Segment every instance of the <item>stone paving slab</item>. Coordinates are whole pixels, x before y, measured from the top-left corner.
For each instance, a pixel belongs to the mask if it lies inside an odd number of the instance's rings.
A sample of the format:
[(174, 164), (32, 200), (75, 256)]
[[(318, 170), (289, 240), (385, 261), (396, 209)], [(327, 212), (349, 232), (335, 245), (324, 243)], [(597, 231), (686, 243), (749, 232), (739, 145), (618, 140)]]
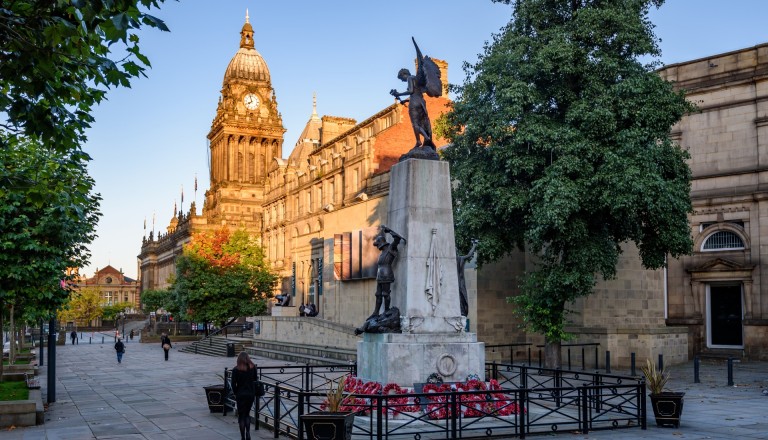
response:
[[(182, 344), (174, 344), (169, 361), (164, 361), (160, 344), (142, 344), (129, 340), (122, 364), (117, 363), (110, 337), (105, 344), (86, 344), (57, 346), (56, 402), (50, 404), (45, 414), (45, 425), (0, 431), (0, 440), (45, 440), (132, 439), (179, 440), (239, 439), (236, 416), (230, 412), (226, 417), (208, 412), (203, 386), (219, 383), (224, 369), (234, 367), (235, 358), (219, 358), (179, 352)], [(632, 429), (600, 431), (587, 433), (563, 432), (538, 438), (630, 440), (635, 439), (687, 440), (712, 439), (768, 439), (768, 397), (761, 392), (768, 387), (768, 363), (735, 363), (734, 368), (735, 386), (727, 386), (726, 363), (710, 361), (701, 364), (701, 383), (694, 384), (692, 363), (671, 367), (672, 379), (669, 385), (674, 391), (686, 391), (685, 405), (680, 428), (657, 428), (649, 405), (648, 430)], [(272, 439), (274, 433), (264, 428), (250, 432), (253, 439)], [(283, 361), (255, 358), (260, 366), (287, 365)], [(41, 376), (45, 403), (47, 379)], [(47, 366), (40, 370), (44, 376), (47, 372)], [(613, 370), (617, 375), (627, 372)]]

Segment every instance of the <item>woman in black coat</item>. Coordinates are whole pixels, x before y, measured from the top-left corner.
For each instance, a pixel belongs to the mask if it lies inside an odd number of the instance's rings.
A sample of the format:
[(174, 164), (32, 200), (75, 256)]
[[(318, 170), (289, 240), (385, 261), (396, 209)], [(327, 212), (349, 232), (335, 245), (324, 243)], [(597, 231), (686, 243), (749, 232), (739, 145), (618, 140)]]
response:
[(257, 379), (256, 366), (250, 359), (246, 352), (241, 352), (237, 359), (237, 365), (233, 368), (231, 378), (232, 390), (235, 396), (238, 415), (238, 422), (241, 435), (241, 440), (250, 440), (250, 411), (256, 397), (256, 383)]
[(170, 338), (164, 333), (163, 332), (160, 341), (162, 347), (164, 351), (164, 356), (166, 362), (168, 358), (169, 351), (172, 347)]

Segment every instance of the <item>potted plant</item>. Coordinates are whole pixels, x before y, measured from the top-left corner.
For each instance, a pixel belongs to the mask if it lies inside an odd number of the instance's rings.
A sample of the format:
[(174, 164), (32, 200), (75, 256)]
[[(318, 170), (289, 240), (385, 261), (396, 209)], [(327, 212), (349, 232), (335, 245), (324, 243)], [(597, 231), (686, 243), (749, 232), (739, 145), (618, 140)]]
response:
[(657, 425), (661, 427), (665, 426), (678, 428), (682, 412), (685, 393), (668, 391), (666, 387), (670, 377), (670, 373), (664, 369), (659, 370), (654, 362), (648, 359), (645, 366), (641, 366), (641, 370), (646, 379), (646, 384), (650, 392), (650, 399)]
[(351, 440), (355, 413), (351, 411), (343, 411), (350, 393), (345, 392), (345, 386), (349, 377), (348, 375), (341, 378), (334, 384), (333, 380), (328, 380), (329, 388), (323, 405), (325, 409), (324, 411), (316, 411), (308, 414), (304, 414), (300, 416), (305, 432), (305, 438), (312, 440)]

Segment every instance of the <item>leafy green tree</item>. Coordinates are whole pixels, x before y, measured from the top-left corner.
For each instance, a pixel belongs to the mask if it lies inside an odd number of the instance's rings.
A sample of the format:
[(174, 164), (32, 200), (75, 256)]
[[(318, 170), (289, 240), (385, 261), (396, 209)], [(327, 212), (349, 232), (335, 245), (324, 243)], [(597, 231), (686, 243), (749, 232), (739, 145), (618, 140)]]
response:
[(99, 289), (94, 287), (86, 287), (71, 292), (69, 301), (58, 313), (58, 321), (63, 322), (73, 321), (80, 325), (89, 325), (94, 320), (102, 316), (103, 312), (101, 305), (102, 299)]
[(153, 312), (159, 309), (168, 309), (172, 300), (171, 293), (168, 289), (149, 289), (151, 290), (146, 290), (141, 293), (141, 303), (142, 309), (146, 312)]
[(252, 316), (264, 313), (268, 299), (272, 297), (272, 292), (278, 278), (270, 269), (266, 260), (263, 249), (257, 241), (242, 229), (230, 232), (226, 227), (215, 231), (195, 234), (176, 262), (176, 279), (171, 288), (174, 298), (175, 305), (185, 318), (199, 322), (213, 322), (223, 326), (229, 319), (244, 316)]
[(110, 320), (115, 320), (120, 313), (124, 311), (133, 307), (133, 303), (129, 302), (118, 302), (120, 303), (109, 304), (101, 306), (101, 311), (103, 319)]
[(560, 342), (569, 336), (565, 330), (569, 303), (592, 292), (598, 277), (614, 278), (623, 242), (635, 243), (645, 268), (663, 268), (668, 254), (676, 257), (690, 252), (692, 245), (687, 215), (692, 211), (689, 193), (691, 174), (686, 162), (688, 154), (670, 139), (670, 128), (694, 107), (653, 71), (658, 63), (645, 65), (638, 59), (661, 55), (647, 15), (651, 6), (660, 6), (664, 0), (505, 0), (515, 6), (511, 21), (485, 48), (476, 64), (467, 67), (467, 77), (448, 119), (452, 146), (444, 153), (459, 184), (454, 190), (455, 220), (458, 238), (467, 243), (470, 237), (480, 237), (479, 262), (495, 261), (518, 248), (536, 256), (535, 267), (520, 279), (520, 295), (510, 298), (527, 328), (545, 336), (547, 366), (560, 366)]
[(36, 142), (8, 137), (0, 134), (6, 146), (0, 149), (0, 310), (14, 307), (16, 315), (31, 320), (49, 317), (68, 300), (68, 291), (60, 285), (68, 268), (83, 266), (90, 255), (86, 246), (93, 240), (98, 219), (100, 196), (92, 193), (94, 183), (86, 171), (86, 156), (77, 152), (64, 153), (52, 151)]
[(140, 52), (138, 32), (143, 26), (168, 31), (164, 22), (144, 11), (158, 7), (165, 0), (15, 0), (3, 2), (0, 8), (0, 111), (6, 118), (0, 128), (14, 135), (38, 139), (48, 146), (62, 152), (78, 150), (85, 140), (84, 132), (94, 120), (91, 114), (93, 106), (104, 100), (108, 87), (129, 87), (132, 78), (144, 75), (151, 62)]

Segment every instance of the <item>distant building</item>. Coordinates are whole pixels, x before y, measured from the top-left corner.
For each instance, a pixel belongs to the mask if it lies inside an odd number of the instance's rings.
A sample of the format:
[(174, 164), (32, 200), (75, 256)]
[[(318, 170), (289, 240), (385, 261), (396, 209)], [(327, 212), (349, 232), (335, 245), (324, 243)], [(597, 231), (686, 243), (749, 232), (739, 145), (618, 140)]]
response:
[(76, 290), (82, 288), (94, 288), (99, 291), (101, 299), (101, 305), (110, 305), (129, 302), (133, 305), (125, 311), (129, 313), (137, 313), (140, 309), (140, 295), (137, 281), (125, 276), (121, 271), (116, 269), (110, 265), (101, 269), (97, 269), (93, 277), (89, 278), (81, 278), (77, 281)]

